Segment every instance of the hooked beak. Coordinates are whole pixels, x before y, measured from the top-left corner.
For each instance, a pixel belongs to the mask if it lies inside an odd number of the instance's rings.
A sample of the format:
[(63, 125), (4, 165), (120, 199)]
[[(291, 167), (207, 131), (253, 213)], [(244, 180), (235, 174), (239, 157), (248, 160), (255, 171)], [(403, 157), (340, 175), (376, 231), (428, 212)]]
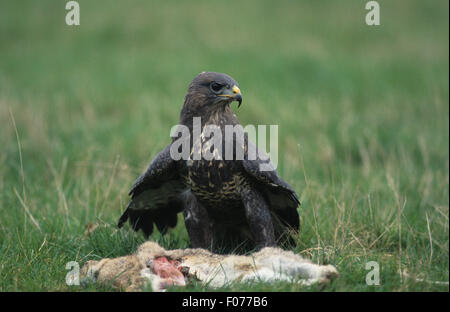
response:
[(242, 97), (240, 89), (235, 85), (230, 89), (232, 90), (228, 89), (223, 93), (218, 96), (227, 97), (233, 100), (238, 102), (238, 109), (241, 105), (242, 101)]

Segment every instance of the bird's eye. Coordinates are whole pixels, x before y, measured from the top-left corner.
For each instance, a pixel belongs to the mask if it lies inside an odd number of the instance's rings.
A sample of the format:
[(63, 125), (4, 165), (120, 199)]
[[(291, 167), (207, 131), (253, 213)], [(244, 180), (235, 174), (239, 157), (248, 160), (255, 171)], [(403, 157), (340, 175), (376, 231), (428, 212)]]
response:
[(212, 91), (217, 92), (221, 90), (222, 89), (222, 85), (215, 82), (214, 82), (212, 83), (211, 83), (210, 87)]

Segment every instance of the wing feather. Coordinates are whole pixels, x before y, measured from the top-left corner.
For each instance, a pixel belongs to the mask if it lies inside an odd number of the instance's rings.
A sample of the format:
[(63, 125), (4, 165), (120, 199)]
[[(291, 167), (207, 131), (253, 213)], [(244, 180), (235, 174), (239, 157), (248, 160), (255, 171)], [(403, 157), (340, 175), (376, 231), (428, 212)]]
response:
[(118, 224), (120, 229), (127, 220), (135, 231), (142, 230), (146, 236), (152, 235), (154, 224), (163, 235), (168, 228), (176, 226), (177, 222), (177, 214), (183, 210), (184, 204), (182, 195), (185, 189), (178, 173), (176, 163), (170, 156), (170, 144), (153, 159), (148, 168), (136, 181), (133, 185), (129, 193), (131, 198), (125, 211), (120, 218)]
[[(299, 231), (299, 217), (297, 209), (300, 204), (299, 198), (293, 188), (279, 176), (276, 170), (267, 155), (256, 147), (251, 141), (247, 141), (249, 147), (253, 148), (257, 151), (256, 155), (256, 159), (248, 159), (248, 148), (245, 154), (246, 156), (242, 163), (243, 167), (247, 174), (251, 176), (268, 200), (272, 211), (282, 222), (285, 227), (289, 227), (296, 231)], [(268, 170), (260, 170), (263, 168)]]

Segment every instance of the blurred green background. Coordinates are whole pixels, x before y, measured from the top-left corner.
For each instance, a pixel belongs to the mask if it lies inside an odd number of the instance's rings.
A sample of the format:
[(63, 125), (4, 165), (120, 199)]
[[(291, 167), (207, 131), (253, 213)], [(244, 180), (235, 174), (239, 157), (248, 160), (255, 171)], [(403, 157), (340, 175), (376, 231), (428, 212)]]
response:
[[(381, 26), (365, 25), (365, 1), (80, 1), (81, 26), (65, 25), (65, 1), (23, 1), (5, 0), (0, 3), (0, 290), (86, 290), (65, 284), (66, 262), (76, 260), (82, 265), (86, 260), (123, 255), (134, 251), (145, 238), (127, 229), (116, 231), (115, 224), (127, 201), (129, 187), (157, 152), (169, 142), (169, 129), (177, 123), (188, 83), (201, 71), (216, 71), (228, 73), (239, 82), (245, 100), (237, 113), (242, 124), (279, 124), (279, 174), (297, 190), (302, 202), (300, 210), (302, 230), (296, 251), (317, 262), (334, 264), (342, 275), (327, 290), (375, 291), (448, 290), (449, 268), (449, 5), (448, 1), (381, 1)], [(183, 222), (165, 238), (155, 233), (152, 238), (167, 247), (185, 247), (189, 244)], [(320, 290), (282, 283), (274, 285), (233, 285), (223, 290)], [(381, 264), (381, 286), (366, 286), (365, 262), (374, 260)], [(113, 290), (109, 287), (92, 286), (88, 290)], [(204, 290), (203, 286), (195, 285), (186, 290)], [(88, 225), (97, 230), (85, 234)], [(439, 286), (431, 281), (447, 281)], [(413, 278), (405, 278), (404, 270)]]

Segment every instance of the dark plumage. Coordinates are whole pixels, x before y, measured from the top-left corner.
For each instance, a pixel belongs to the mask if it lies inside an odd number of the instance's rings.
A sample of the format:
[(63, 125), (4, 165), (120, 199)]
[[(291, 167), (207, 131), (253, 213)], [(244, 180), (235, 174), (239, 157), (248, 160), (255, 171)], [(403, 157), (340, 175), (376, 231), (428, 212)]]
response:
[[(236, 143), (244, 146), (244, 160), (173, 160), (170, 154), (171, 143), (155, 157), (144, 174), (139, 177), (130, 191), (131, 199), (118, 224), (119, 228), (128, 220), (135, 231), (142, 230), (147, 237), (153, 232), (153, 223), (163, 235), (168, 228), (176, 225), (178, 213), (183, 212), (186, 226), (192, 246), (206, 248), (226, 246), (234, 250), (242, 245), (250, 247), (260, 247), (274, 245), (288, 238), (290, 233), (297, 233), (299, 229), (299, 218), (297, 210), (299, 200), (294, 190), (278, 176), (276, 170), (268, 171), (261, 171), (259, 165), (264, 162), (259, 156), (256, 160), (248, 160), (248, 148), (252, 146), (245, 135), (244, 142)], [(180, 116), (180, 124), (188, 127), (191, 135), (190, 139), (191, 147), (198, 142), (193, 136), (193, 117), (201, 117), (202, 127), (209, 124), (216, 125), (225, 133), (224, 125), (238, 125), (239, 121), (230, 106), (232, 101), (238, 101), (240, 106), (242, 99), (237, 82), (227, 75), (213, 72), (204, 72), (195, 77), (188, 89)], [(209, 138), (202, 137), (203, 143)]]

